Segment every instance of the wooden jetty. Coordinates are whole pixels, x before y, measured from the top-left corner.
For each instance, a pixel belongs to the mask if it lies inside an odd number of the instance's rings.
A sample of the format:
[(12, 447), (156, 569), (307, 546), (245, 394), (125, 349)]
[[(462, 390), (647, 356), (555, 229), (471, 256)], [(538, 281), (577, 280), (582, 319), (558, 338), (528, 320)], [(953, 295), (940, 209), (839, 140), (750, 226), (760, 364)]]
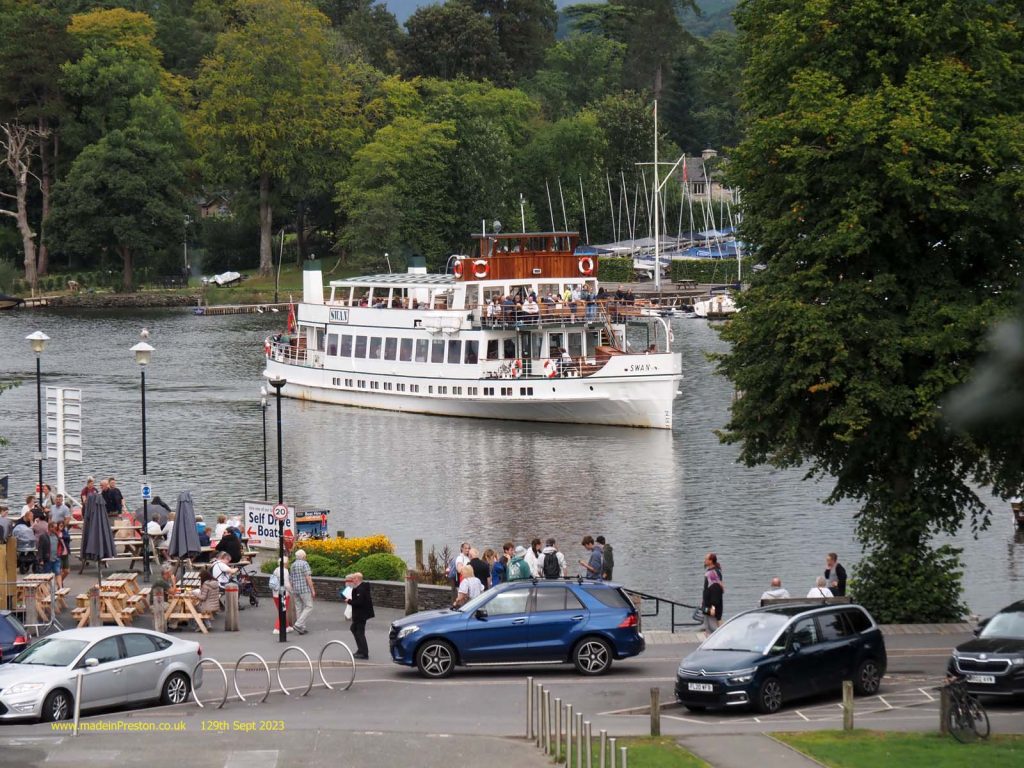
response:
[(262, 314), (266, 312), (276, 312), (287, 311), (288, 307), (288, 303), (267, 303), (265, 304), (197, 306), (193, 308), (194, 314), (198, 315), (207, 316), (241, 314)]

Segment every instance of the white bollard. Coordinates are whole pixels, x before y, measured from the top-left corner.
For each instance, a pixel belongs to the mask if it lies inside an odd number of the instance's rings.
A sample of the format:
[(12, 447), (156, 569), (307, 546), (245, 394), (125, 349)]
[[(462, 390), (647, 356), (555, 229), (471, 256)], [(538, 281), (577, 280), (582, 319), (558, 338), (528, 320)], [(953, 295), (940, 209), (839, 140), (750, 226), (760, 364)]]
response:
[(607, 731), (604, 728), (599, 731), (600, 742), (599, 751), (599, 764), (600, 768), (606, 768)]
[(621, 747), (621, 753), (620, 768), (628, 768), (627, 747), (623, 746), (625, 747)]
[(582, 747), (583, 735), (583, 717), (582, 713), (577, 713), (575, 725), (576, 733), (576, 768), (582, 768), (583, 763), (582, 762), (583, 751)]
[(573, 704), (567, 704), (566, 725), (565, 758), (565, 764), (566, 768), (571, 768), (573, 741), (573, 724), (574, 720), (573, 713)]
[(616, 737), (609, 737), (609, 749), (610, 755), (609, 768), (616, 768), (616, 744), (617, 740)]
[(532, 711), (533, 705), (532, 695), (533, 697), (533, 677), (527, 677), (526, 727), (526, 738), (530, 740), (533, 736), (532, 731), (533, 715)]

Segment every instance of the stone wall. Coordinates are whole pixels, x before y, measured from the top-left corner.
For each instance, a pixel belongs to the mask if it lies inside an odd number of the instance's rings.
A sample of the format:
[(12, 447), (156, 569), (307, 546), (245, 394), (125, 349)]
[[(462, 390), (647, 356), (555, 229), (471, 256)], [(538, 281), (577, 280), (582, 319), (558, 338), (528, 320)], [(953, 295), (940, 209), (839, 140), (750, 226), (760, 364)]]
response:
[[(371, 586), (371, 595), (375, 606), (403, 610), (405, 606), (405, 583), (396, 581), (367, 581)], [(454, 598), (451, 587), (433, 585), (419, 584), (417, 591), (419, 610), (430, 610), (446, 608), (450, 606)], [(344, 588), (344, 579), (338, 578), (314, 577), (313, 581), (317, 592), (317, 600), (340, 602), (339, 591)], [(269, 575), (261, 573), (252, 575), (257, 592), (261, 596), (270, 596), (268, 587)]]

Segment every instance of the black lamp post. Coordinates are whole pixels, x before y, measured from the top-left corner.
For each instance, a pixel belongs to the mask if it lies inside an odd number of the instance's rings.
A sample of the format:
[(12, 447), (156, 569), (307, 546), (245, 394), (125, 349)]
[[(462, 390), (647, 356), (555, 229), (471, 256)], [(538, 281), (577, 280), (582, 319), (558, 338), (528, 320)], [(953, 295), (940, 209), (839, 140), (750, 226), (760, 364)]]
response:
[(30, 342), (32, 350), (36, 353), (37, 412), (38, 444), (38, 449), (36, 457), (38, 462), (38, 502), (41, 510), (43, 507), (43, 427), (41, 377), (41, 355), (49, 338), (46, 334), (40, 331), (36, 331), (25, 338)]
[(268, 483), (267, 441), (266, 419), (267, 399), (267, 391), (266, 387), (261, 387), (261, 401), (260, 401), (262, 413), (263, 439), (264, 498), (265, 502), (269, 500)]
[[(136, 362), (140, 367), (141, 381), (142, 450), (142, 484), (147, 485), (146, 411), (145, 388), (145, 367), (150, 361), (154, 348), (145, 341), (149, 335), (149, 331), (144, 328), (140, 334), (142, 341), (133, 346), (130, 351), (134, 352)], [(151, 577), (150, 554), (150, 542), (148, 532), (148, 500), (144, 496), (143, 501), (142, 538), (143, 548), (143, 583), (150, 583)]]
[[(278, 492), (278, 505), (283, 504), (283, 460), (282, 437), (281, 400), (281, 390), (286, 383), (286, 379), (269, 379), (269, 384), (274, 388), (276, 400), (277, 434)], [(279, 642), (287, 642), (287, 616), (285, 596), (286, 585), (282, 583), (279, 590), (278, 610), (279, 634)], [(280, 579), (283, 583), (284, 537), (285, 521), (283, 519), (278, 521), (279, 555)]]

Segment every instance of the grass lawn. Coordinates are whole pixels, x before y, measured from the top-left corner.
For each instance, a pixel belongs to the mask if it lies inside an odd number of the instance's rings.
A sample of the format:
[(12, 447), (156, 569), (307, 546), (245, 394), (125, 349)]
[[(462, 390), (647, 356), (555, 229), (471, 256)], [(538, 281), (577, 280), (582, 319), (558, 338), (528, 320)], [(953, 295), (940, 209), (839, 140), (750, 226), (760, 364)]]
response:
[[(672, 738), (636, 737), (629, 737), (616, 739), (617, 752), (622, 746), (628, 747), (628, 768), (710, 768), (707, 763), (699, 759), (681, 747)], [(592, 748), (592, 758), (594, 767), (599, 764), (599, 756), (600, 742), (595, 737)], [(617, 754), (615, 764), (619, 766), (619, 758)], [(574, 765), (576, 758), (573, 754)]]
[(965, 745), (957, 742), (951, 737), (932, 733), (903, 733), (856, 730), (848, 733), (834, 731), (774, 734), (778, 738), (832, 768), (880, 768), (884, 766), (898, 766), (902, 768), (963, 768), (967, 766), (983, 766), (987, 768), (1018, 768), (1024, 764), (1024, 736), (993, 736), (987, 740)]

